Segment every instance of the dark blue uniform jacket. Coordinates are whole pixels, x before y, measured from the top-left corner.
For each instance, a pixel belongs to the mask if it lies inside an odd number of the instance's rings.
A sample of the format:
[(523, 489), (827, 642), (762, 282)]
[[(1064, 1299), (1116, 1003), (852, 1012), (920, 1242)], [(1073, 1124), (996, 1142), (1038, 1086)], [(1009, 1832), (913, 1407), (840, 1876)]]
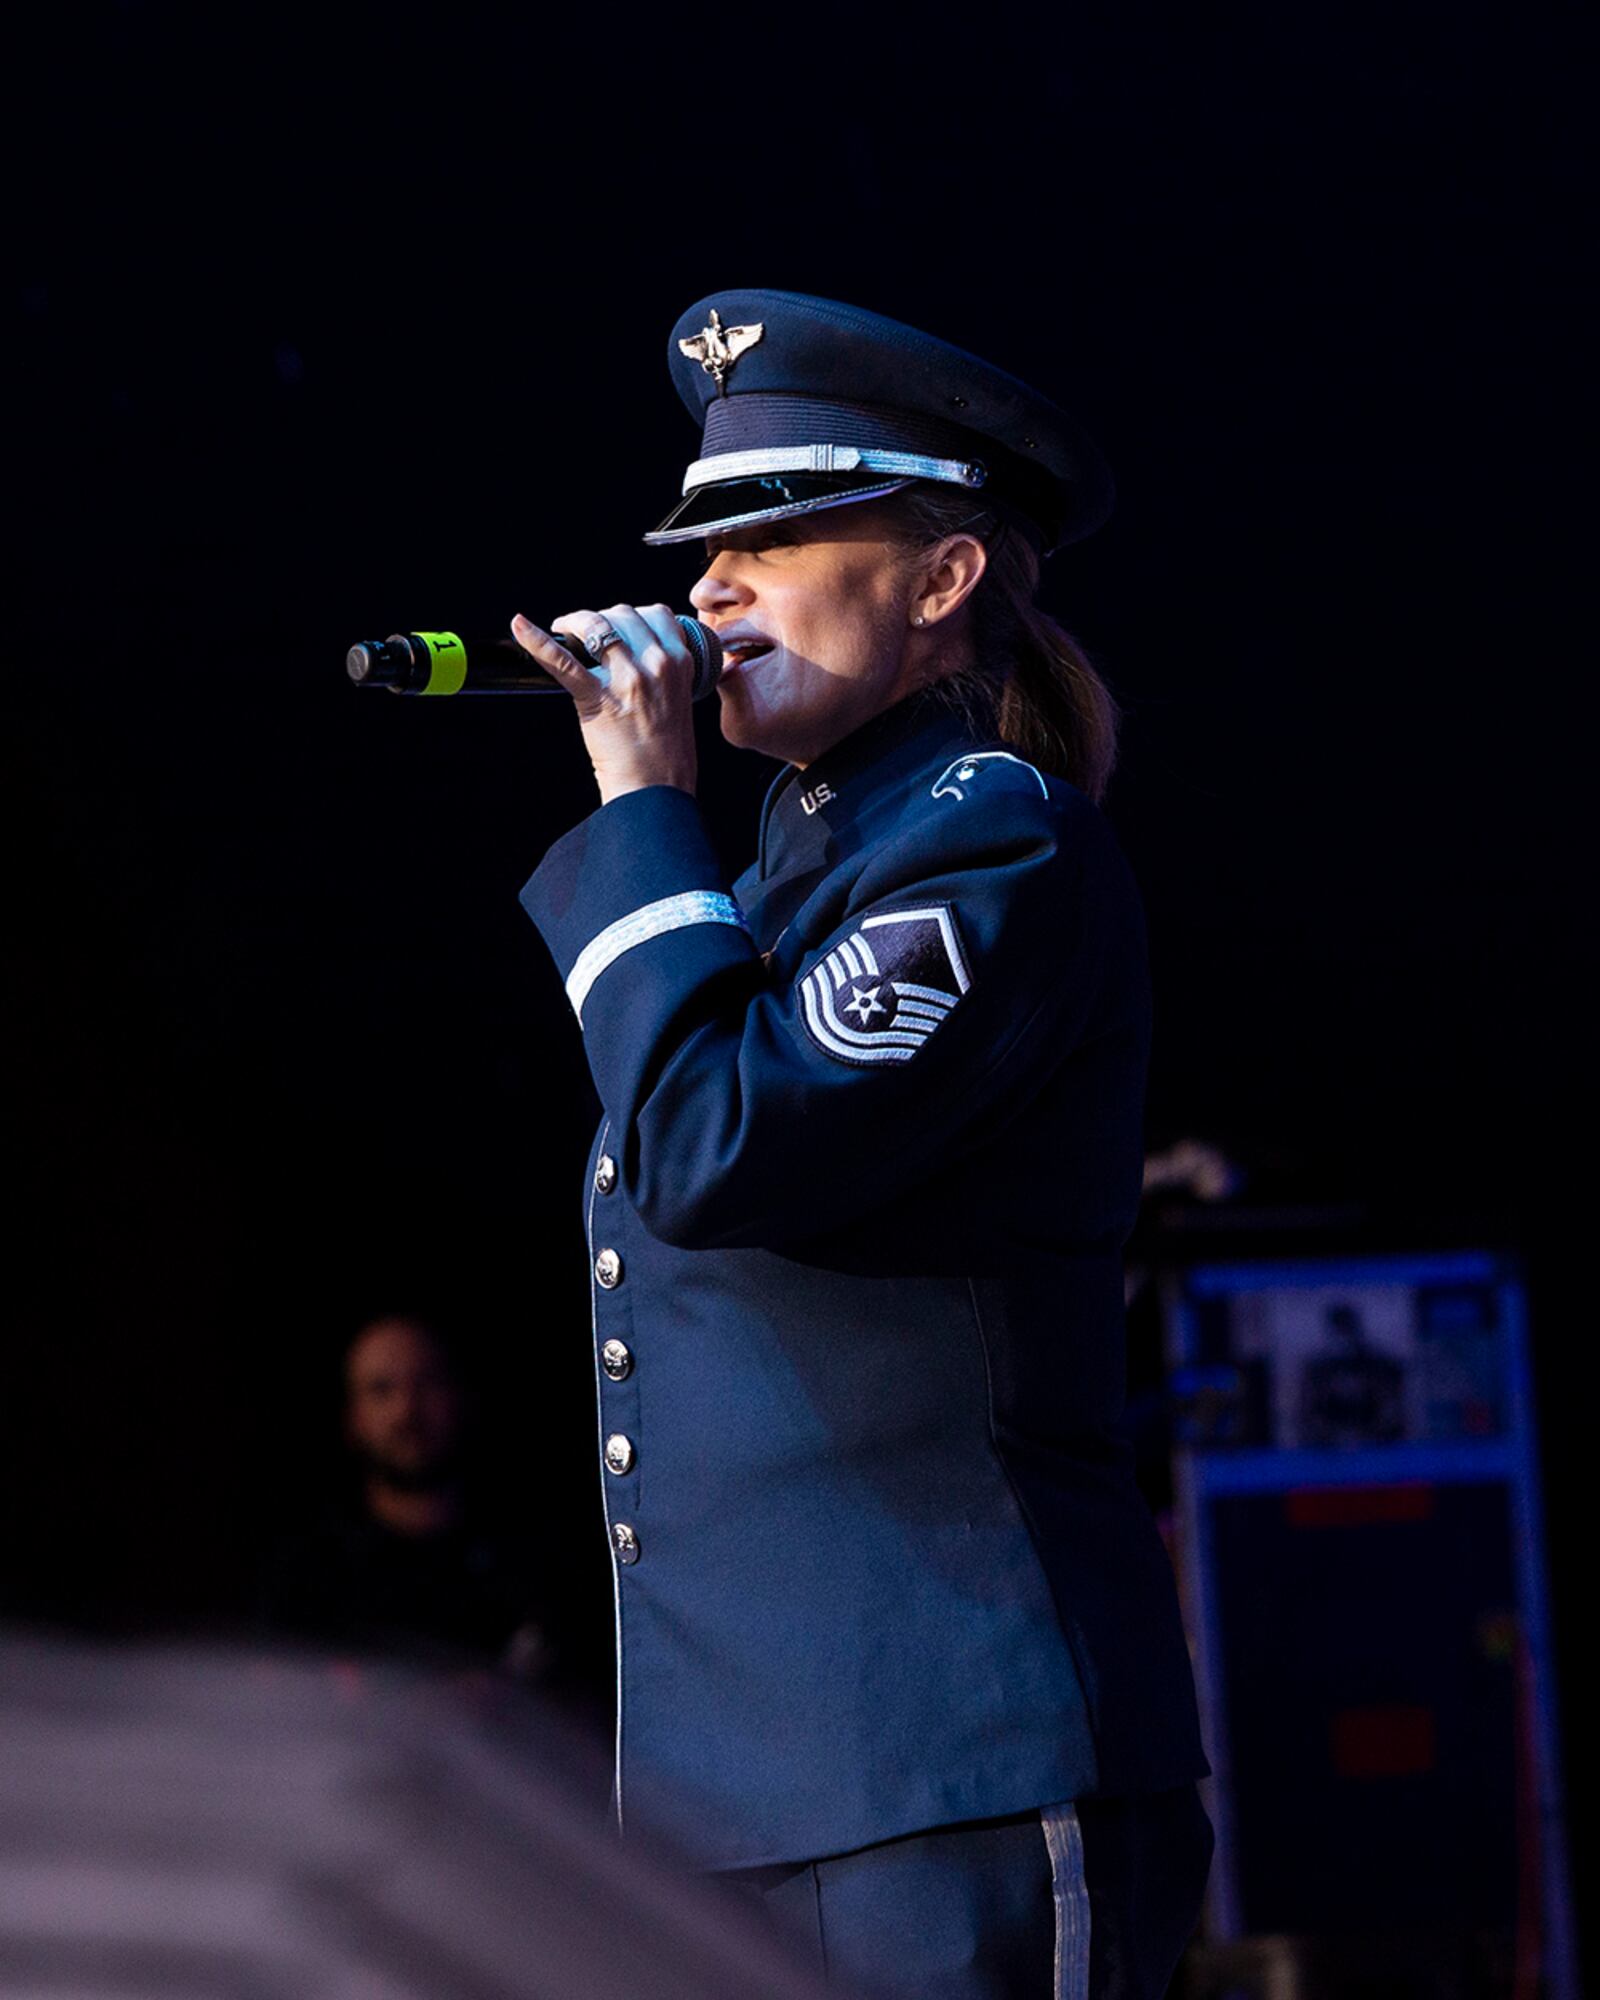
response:
[(613, 1541), (619, 1649), (618, 1817), (661, 1827), (712, 1869), (821, 1856), (907, 1832), (1084, 1795), (1163, 1790), (1205, 1772), (1170, 1566), (1116, 1433), (1124, 1386), (1122, 1246), (1139, 1200), (1149, 1008), (1143, 926), (1135, 885), (1105, 820), (1081, 792), (969, 733), (950, 709), (919, 696), (885, 712), (767, 794), (756, 863), (728, 891), (697, 803), (687, 792), (656, 786), (609, 802), (551, 847), (522, 896), (569, 986), (604, 1112), (586, 1188), (604, 1493)]

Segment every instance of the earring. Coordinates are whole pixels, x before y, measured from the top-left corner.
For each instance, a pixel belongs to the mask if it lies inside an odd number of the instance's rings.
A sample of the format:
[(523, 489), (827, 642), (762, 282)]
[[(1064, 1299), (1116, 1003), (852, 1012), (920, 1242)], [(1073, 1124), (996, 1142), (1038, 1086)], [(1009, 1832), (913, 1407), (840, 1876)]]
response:
[(924, 626), (926, 621), (922, 615), (916, 615), (913, 620), (914, 625), (918, 627)]

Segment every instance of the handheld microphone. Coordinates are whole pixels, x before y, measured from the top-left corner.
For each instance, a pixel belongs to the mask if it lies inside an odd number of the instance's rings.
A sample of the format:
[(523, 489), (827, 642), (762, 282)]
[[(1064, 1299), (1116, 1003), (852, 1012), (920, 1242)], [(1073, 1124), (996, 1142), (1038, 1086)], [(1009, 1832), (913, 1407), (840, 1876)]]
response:
[[(509, 635), (477, 637), (445, 631), (393, 634), (387, 640), (358, 642), (346, 652), (346, 672), (356, 686), (388, 688), (391, 692), (420, 695), (446, 695), (462, 693), (564, 693), (569, 692)], [(715, 688), (723, 668), (722, 646), (715, 632), (696, 619), (679, 617), (677, 621), (695, 661), (692, 699), (699, 702)], [(579, 640), (563, 632), (552, 635), (583, 667), (604, 672), (603, 663), (593, 658)]]

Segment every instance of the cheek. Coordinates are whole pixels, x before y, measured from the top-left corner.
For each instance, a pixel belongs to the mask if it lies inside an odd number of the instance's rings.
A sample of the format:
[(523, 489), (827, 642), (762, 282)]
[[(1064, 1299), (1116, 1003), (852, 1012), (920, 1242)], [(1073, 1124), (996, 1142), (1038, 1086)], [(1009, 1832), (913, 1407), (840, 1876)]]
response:
[(849, 615), (840, 622), (841, 664), (852, 679), (872, 680), (892, 669), (898, 656), (895, 608), (876, 597), (864, 585), (858, 593), (846, 599)]
[[(820, 694), (844, 681), (872, 680), (899, 657), (894, 637), (902, 607), (878, 569), (830, 574), (823, 582), (808, 578), (792, 591), (774, 587), (766, 595), (767, 628), (779, 637), (787, 655), (779, 674), (791, 694), (808, 685)], [(753, 624), (763, 623), (759, 605), (750, 614)], [(751, 678), (751, 691), (759, 693), (760, 673)]]
[(862, 659), (874, 650), (882, 618), (870, 600), (846, 589), (822, 604), (812, 602), (797, 607), (784, 627), (790, 649), (802, 660), (814, 661), (832, 674), (857, 672)]

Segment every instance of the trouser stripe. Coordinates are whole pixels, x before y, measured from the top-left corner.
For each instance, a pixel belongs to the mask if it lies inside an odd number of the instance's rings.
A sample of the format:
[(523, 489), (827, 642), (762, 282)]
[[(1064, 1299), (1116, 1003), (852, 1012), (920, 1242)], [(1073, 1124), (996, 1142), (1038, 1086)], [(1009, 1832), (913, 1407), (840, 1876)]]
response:
[(1085, 1872), (1082, 1832), (1073, 1803), (1067, 1803), (1041, 1808), (1041, 1822), (1050, 1859), (1055, 1915), (1054, 2000), (1089, 2000), (1090, 1950), (1090, 1905)]

